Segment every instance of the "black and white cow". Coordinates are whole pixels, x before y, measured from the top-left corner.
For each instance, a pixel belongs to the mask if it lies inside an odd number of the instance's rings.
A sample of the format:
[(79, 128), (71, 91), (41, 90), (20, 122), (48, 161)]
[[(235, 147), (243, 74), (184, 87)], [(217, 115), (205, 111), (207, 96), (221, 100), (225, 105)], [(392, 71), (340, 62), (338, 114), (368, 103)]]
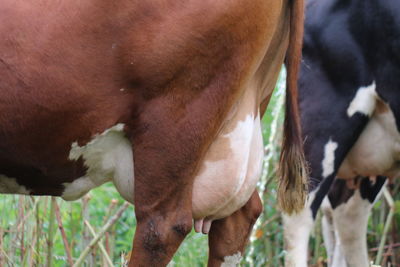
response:
[[(343, 221), (335, 225), (342, 251), (342, 257), (332, 249), (330, 266), (345, 267), (368, 267), (368, 260), (365, 241), (365, 234), (368, 212), (384, 182), (384, 177), (379, 177), (375, 184), (365, 180), (357, 191), (347, 190), (344, 182), (338, 180), (332, 188), (335, 177), (350, 179), (357, 177), (386, 176), (392, 179), (400, 174), (400, 38), (400, 0), (328, 0), (324, 1), (310, 0), (307, 7), (302, 67), (299, 82), (299, 93), (306, 158), (309, 162), (310, 170), (308, 207), (298, 214), (284, 216), (286, 245), (287, 249), (286, 266), (307, 267), (307, 248), (309, 235), (317, 212), (330, 189), (329, 201), (324, 202), (324, 209), (329, 209)], [(335, 252), (338, 256), (339, 260), (335, 260)]]

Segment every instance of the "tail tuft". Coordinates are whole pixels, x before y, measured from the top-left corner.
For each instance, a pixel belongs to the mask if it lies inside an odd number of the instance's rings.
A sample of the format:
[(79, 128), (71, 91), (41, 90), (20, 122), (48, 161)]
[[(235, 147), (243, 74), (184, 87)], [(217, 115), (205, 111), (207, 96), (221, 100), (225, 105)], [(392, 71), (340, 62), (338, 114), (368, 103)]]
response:
[(304, 156), (303, 145), (300, 122), (300, 117), (298, 103), (297, 81), (300, 65), (304, 25), (304, 0), (291, 0), (290, 29), (290, 36), (289, 45), (286, 57), (287, 79), (286, 110), (284, 128), (284, 135), (280, 161), (280, 179), (278, 195), (278, 202), (282, 210), (289, 214), (294, 212), (298, 212), (304, 208), (307, 195), (307, 180), (308, 176), (306, 160)]

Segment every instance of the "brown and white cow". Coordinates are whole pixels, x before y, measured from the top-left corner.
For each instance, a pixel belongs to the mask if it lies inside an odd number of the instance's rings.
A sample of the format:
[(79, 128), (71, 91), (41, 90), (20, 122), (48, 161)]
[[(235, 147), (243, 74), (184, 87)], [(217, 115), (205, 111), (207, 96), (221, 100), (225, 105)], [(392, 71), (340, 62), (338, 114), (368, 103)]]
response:
[(289, 194), (283, 203), (287, 209), (300, 209), (303, 186), (303, 163), (296, 100), (296, 80), (302, 35), (303, 0), (226, 0), (214, 1), (186, 0), (180, 1), (164, 0), (102, 1), (0, 0), (0, 193), (61, 196), (65, 200), (76, 200), (93, 188), (112, 180), (121, 195), (136, 206), (137, 227), (130, 266), (165, 266), (194, 224), (197, 231), (210, 234), (209, 266), (220, 266), (226, 257), (241, 254), (252, 226), (261, 211), (261, 204), (255, 188), (260, 173), (263, 149), (259, 120), (265, 110), (287, 50), (289, 91), (287, 104), (286, 137), (282, 157), (284, 178), (281, 192)]

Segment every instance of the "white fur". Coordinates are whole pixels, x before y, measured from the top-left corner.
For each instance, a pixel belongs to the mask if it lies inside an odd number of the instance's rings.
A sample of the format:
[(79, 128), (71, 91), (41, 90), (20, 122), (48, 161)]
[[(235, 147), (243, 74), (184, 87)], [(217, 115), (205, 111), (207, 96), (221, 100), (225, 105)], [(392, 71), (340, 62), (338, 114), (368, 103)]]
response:
[(337, 149), (338, 145), (336, 142), (334, 142), (330, 139), (324, 148), (324, 157), (322, 163), (322, 176), (325, 178), (332, 174), (334, 170), (335, 150)]
[(90, 177), (85, 176), (79, 178), (75, 180), (71, 183), (66, 183), (62, 184), (65, 186), (63, 193), (61, 197), (65, 200), (70, 201), (76, 200), (80, 198), (89, 191), (94, 188), (100, 185), (101, 184), (97, 185)]
[(333, 224), (333, 216), (332, 212), (333, 212), (331, 205), (327, 197), (325, 197), (321, 205), (321, 210), (323, 214), (322, 221), (322, 233), (326, 250), (327, 251), (328, 265), (330, 267), (332, 266), (335, 248), (335, 232)]
[(86, 175), (78, 179), (71, 183), (64, 183), (65, 189), (61, 197), (66, 200), (74, 200), (79, 198), (93, 188), (98, 186), (112, 179), (120, 194), (128, 201), (133, 202), (133, 183), (134, 179), (133, 164), (132, 145), (125, 136), (123, 130), (123, 124), (118, 124), (100, 134), (94, 137), (90, 142), (83, 146), (79, 146), (76, 142), (72, 144), (69, 156), (69, 160), (78, 160), (81, 156), (85, 165), (88, 169)]
[(296, 214), (289, 215), (283, 214), (284, 229), (285, 245), (287, 253), (285, 259), (285, 267), (307, 267), (308, 253), (308, 246), (309, 236), (314, 223), (310, 206), (315, 196), (315, 191), (311, 193), (309, 198), (304, 209), (300, 212)]
[(338, 177), (351, 179), (356, 176), (372, 176), (381, 175), (391, 177), (396, 177), (400, 175), (400, 170), (398, 163), (400, 160), (400, 135), (397, 129), (394, 116), (388, 105), (382, 104), (386, 106), (386, 112), (375, 112), (367, 125), (355, 144), (347, 155), (341, 166), (337, 175)]
[(332, 207), (329, 201), (328, 197), (325, 197), (323, 201), (321, 206), (321, 210), (323, 214), (322, 221), (322, 230), (324, 241), (325, 246), (327, 251), (328, 261), (328, 267), (346, 267), (345, 259), (339, 239), (338, 233), (335, 228), (334, 223), (334, 216)]
[(238, 266), (242, 258), (242, 256), (240, 252), (237, 253), (231, 256), (226, 256), (224, 257), (224, 261), (221, 265), (221, 267), (234, 267)]
[(371, 116), (373, 112), (375, 109), (377, 94), (376, 93), (376, 87), (375, 80), (371, 85), (364, 87), (360, 87), (357, 92), (354, 98), (350, 104), (347, 110), (347, 114), (350, 118), (351, 117), (356, 113), (358, 112), (365, 115), (370, 116)]
[(28, 195), (31, 193), (30, 192), (25, 186), (21, 185), (18, 184), (16, 179), (15, 178), (11, 178), (4, 175), (0, 175), (0, 193), (9, 194), (21, 194)]
[[(335, 209), (333, 210), (334, 226), (337, 232), (336, 239), (337, 246), (336, 246), (335, 250), (339, 250), (340, 255), (344, 255), (347, 266), (356, 267), (364, 267), (369, 265), (366, 237), (368, 220), (372, 205), (368, 200), (362, 199), (359, 190), (356, 190), (351, 198), (345, 203), (340, 205)], [(340, 261), (340, 263), (336, 263), (334, 262), (332, 266), (339, 267), (346, 267), (343, 263), (343, 259), (336, 257), (335, 261)]]
[(338, 235), (338, 233), (335, 229), (335, 246), (334, 248), (332, 260), (330, 265), (327, 266), (332, 267), (347, 267), (346, 259), (343, 250), (344, 249), (342, 246), (340, 242), (340, 239)]

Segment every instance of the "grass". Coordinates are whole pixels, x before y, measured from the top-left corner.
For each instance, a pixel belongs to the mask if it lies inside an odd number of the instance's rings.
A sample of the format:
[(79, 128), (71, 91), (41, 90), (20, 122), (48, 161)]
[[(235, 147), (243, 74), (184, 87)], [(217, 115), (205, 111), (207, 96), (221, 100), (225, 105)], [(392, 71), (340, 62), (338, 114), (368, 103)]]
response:
[[(111, 184), (106, 184), (92, 191), (80, 201), (68, 202), (48, 197), (8, 196), (0, 195), (0, 208), (2, 216), (0, 218), (0, 266), (69, 266), (70, 261), (76, 262), (93, 237), (87, 225), (91, 225), (95, 233), (99, 233), (102, 228), (123, 204), (124, 202)], [(283, 112), (282, 107), (284, 96), (284, 86), (281, 79), (275, 92), (263, 121), (264, 126), (263, 133), (265, 149), (264, 171), (258, 187), (263, 197), (264, 211), (257, 223), (245, 256), (242, 262), (242, 266), (265, 266), (278, 267), (283, 265), (285, 252), (283, 248), (283, 232), (280, 214), (276, 206), (276, 185), (275, 176), (279, 154), (279, 149)], [(83, 266), (107, 266), (107, 256), (111, 259), (115, 266), (121, 266), (131, 249), (132, 241), (136, 226), (133, 207), (129, 206), (118, 219), (116, 223), (110, 227), (100, 241), (104, 248), (103, 252), (96, 245), (85, 259)], [(192, 232), (181, 246), (169, 266), (206, 266), (208, 249), (206, 236)], [(400, 201), (398, 193), (395, 202), (395, 211), (392, 226), (387, 235), (387, 243), (388, 247), (384, 250), (382, 266), (400, 266), (399, 226), (400, 222)], [(368, 234), (368, 243), (371, 250), (371, 258), (375, 258), (384, 227), (389, 208), (384, 200), (379, 200), (375, 206), (369, 223)], [(323, 267), (326, 254), (322, 244), (320, 227), (317, 227), (310, 241), (310, 264)], [(395, 196), (399, 190), (399, 184), (390, 189)], [(60, 220), (57, 219), (57, 205), (59, 209)], [(67, 254), (66, 243), (70, 253)]]

